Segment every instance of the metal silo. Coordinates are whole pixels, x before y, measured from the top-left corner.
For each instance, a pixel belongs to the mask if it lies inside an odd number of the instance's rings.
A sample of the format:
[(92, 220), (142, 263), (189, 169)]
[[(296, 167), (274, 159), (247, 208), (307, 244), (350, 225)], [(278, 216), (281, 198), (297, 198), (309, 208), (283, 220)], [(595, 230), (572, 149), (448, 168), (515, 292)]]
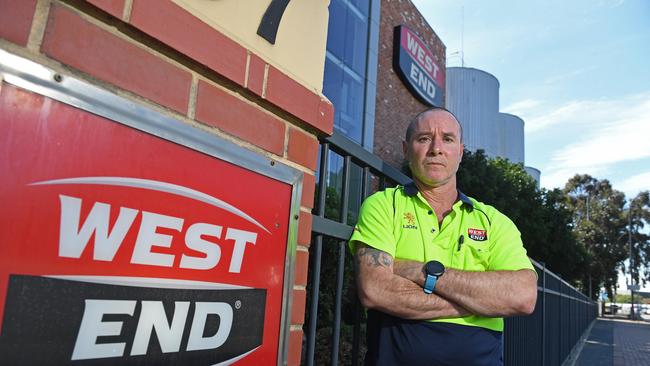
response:
[(498, 155), (507, 159), (514, 163), (524, 163), (524, 121), (519, 117), (511, 114), (503, 113), (499, 113), (499, 122), (498, 151)]
[(538, 182), (537, 183), (538, 189), (540, 185), (541, 174), (540, 170), (537, 169), (533, 167), (527, 166), (524, 167), (524, 168), (527, 173)]
[(490, 158), (498, 155), (498, 135), (499, 83), (496, 77), (484, 71), (472, 68), (456, 67), (446, 68), (446, 107), (455, 114), (463, 127), (464, 141), (466, 148), (472, 152), (482, 148)]

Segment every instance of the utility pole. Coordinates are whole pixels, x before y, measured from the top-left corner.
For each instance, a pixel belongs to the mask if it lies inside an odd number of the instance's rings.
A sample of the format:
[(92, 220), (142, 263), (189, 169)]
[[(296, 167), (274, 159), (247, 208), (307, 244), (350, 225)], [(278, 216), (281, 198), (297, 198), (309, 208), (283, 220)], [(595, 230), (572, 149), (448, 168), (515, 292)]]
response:
[(461, 67), (464, 67), (464, 6), (462, 6), (461, 9)]
[[(592, 295), (592, 277), (591, 264), (590, 262), (588, 270), (589, 278), (589, 296), (590, 300), (593, 300)], [(590, 218), (589, 203), (590, 194), (591, 193), (587, 192), (586, 205), (586, 218), (588, 223), (590, 222)]]
[(630, 285), (631, 297), (631, 306), (630, 315), (632, 320), (636, 319), (635, 318), (634, 303), (634, 292), (635, 282), (633, 272), (633, 266), (632, 243), (632, 204), (630, 201), (630, 205), (628, 209), (628, 217), (629, 221), (628, 234), (628, 244), (630, 267), (630, 273), (631, 279), (630, 278), (631, 287)]

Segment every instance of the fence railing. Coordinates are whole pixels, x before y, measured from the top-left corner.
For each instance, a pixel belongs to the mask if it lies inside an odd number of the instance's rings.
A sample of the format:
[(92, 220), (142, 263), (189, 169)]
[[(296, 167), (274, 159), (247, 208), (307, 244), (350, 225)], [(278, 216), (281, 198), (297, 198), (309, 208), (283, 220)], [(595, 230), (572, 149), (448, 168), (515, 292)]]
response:
[(506, 318), (504, 332), (504, 360), (506, 365), (529, 365), (534, 366), (561, 365), (568, 356), (584, 332), (598, 314), (597, 304), (552, 272), (547, 270), (543, 264), (532, 260), (538, 275), (538, 296), (535, 311), (530, 316)]
[[(302, 365), (362, 365), (365, 349), (365, 315), (356, 297), (352, 259), (347, 247), (347, 241), (351, 234), (361, 202), (372, 193), (394, 185), (408, 183), (409, 178), (360, 146), (336, 132), (333, 136), (323, 139), (320, 146), (317, 191), (315, 199), (307, 294), (308, 298), (303, 344)], [(597, 305), (540, 263), (533, 261), (538, 274), (538, 299), (534, 313), (529, 316), (508, 318), (505, 322), (504, 337), (504, 360), (506, 365), (561, 365), (586, 328), (597, 315)]]

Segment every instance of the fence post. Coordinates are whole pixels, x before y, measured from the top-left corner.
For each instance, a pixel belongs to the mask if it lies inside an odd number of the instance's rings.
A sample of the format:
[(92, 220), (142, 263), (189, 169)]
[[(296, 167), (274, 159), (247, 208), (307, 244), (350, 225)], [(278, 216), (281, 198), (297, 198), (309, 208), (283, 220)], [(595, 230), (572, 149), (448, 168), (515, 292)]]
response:
[(541, 262), (542, 266), (542, 328), (541, 351), (542, 349), (541, 356), (541, 362), (542, 366), (545, 366), (545, 353), (546, 321), (546, 315), (545, 317), (546, 311), (546, 267), (545, 262)]
[[(340, 346), (341, 320), (342, 292), (344, 279), (345, 261), (346, 241), (340, 241), (338, 245), (339, 249), (339, 255), (337, 265), (337, 275), (335, 297), (335, 309), (332, 330), (331, 359), (329, 365), (334, 366), (338, 365), (339, 350)], [(349, 155), (344, 157), (343, 178), (343, 184), (341, 198), (340, 216), (342, 224), (347, 224), (348, 209), (349, 207), (351, 158)]]

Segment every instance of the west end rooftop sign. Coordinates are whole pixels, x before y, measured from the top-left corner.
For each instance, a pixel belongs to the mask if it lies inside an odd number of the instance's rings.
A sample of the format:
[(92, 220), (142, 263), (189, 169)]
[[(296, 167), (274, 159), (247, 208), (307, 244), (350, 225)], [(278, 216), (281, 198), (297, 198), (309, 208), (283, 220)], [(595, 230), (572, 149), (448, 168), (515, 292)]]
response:
[(422, 102), (430, 106), (442, 106), (442, 100), (444, 81), (443, 71), (434, 60), (434, 55), (421, 38), (414, 32), (404, 25), (401, 25), (394, 28), (394, 45), (393, 66), (400, 78), (411, 92), (415, 96)]

